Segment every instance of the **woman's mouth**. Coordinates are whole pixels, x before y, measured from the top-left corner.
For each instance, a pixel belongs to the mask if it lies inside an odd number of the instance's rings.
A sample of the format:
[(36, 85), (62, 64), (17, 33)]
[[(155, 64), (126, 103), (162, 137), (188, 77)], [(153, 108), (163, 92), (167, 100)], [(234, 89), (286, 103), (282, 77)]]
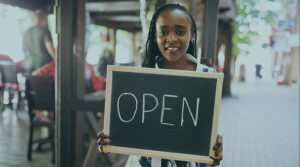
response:
[(179, 48), (173, 47), (169, 47), (165, 49), (172, 54), (172, 53), (176, 53), (177, 52)]

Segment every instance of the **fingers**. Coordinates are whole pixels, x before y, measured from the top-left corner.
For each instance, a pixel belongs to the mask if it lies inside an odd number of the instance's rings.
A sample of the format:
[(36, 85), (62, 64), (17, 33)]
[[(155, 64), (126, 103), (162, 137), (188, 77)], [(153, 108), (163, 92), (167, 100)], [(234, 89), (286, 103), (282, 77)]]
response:
[(219, 160), (218, 162), (206, 163), (206, 166), (216, 166), (220, 165), (220, 164)]
[(110, 136), (105, 134), (102, 130), (101, 133), (100, 131), (97, 135), (98, 138), (109, 138)]
[(220, 157), (210, 156), (210, 159), (211, 157), (214, 161), (211, 163), (206, 163), (207, 166), (216, 166), (220, 165), (220, 161), (222, 160), (222, 157)]
[(97, 135), (98, 139), (99, 138), (97, 142), (99, 146), (98, 145), (98, 149), (101, 153), (106, 155), (108, 152), (104, 152), (103, 147), (104, 146), (111, 144), (112, 141), (110, 136), (105, 134), (103, 131), (101, 133), (100, 131)]
[(101, 138), (103, 139), (99, 139), (98, 142), (99, 145), (109, 145), (112, 141), (113, 140), (107, 139)]
[(100, 138), (102, 134), (103, 136), (104, 132), (102, 131), (97, 134), (97, 138)]
[(221, 156), (210, 156), (210, 158), (211, 158), (215, 161), (219, 161), (220, 162), (223, 158), (222, 154)]
[(103, 155), (106, 155), (110, 152), (104, 152), (103, 147), (104, 146), (100, 145), (99, 144), (98, 149)]
[(218, 135), (217, 138), (217, 143), (221, 145), (223, 144), (223, 137), (220, 135)]
[(101, 133), (100, 131), (97, 135), (98, 139), (99, 138), (97, 142), (99, 145), (106, 145), (111, 143), (111, 138), (108, 134), (107, 136), (103, 131)]
[(217, 139), (213, 149), (216, 150), (220, 147), (224, 146), (223, 145), (223, 137), (221, 135), (217, 135)]

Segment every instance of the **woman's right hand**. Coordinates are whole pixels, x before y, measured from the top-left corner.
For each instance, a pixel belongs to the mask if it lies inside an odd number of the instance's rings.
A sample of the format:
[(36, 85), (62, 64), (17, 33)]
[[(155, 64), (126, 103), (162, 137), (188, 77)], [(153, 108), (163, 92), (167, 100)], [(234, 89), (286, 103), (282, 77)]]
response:
[(110, 136), (106, 134), (102, 131), (103, 132), (99, 132), (97, 135), (98, 139), (98, 142), (97, 142), (99, 146), (98, 148), (101, 153), (106, 154), (109, 152), (104, 152), (103, 150), (103, 146), (108, 145), (113, 141), (111, 139), (110, 141)]

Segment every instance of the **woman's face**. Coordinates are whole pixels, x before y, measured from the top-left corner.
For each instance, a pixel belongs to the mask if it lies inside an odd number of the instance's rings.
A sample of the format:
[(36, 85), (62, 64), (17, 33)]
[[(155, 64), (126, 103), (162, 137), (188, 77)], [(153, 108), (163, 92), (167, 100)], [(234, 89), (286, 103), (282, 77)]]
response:
[(189, 42), (193, 39), (194, 33), (191, 29), (191, 24), (187, 14), (185, 12), (178, 9), (174, 9), (172, 10), (166, 10), (161, 13), (160, 14), (157, 19), (156, 24), (156, 39), (158, 47), (165, 60), (171, 63), (175, 63), (180, 61), (181, 60), (185, 60), (186, 52), (188, 48), (189, 44)]

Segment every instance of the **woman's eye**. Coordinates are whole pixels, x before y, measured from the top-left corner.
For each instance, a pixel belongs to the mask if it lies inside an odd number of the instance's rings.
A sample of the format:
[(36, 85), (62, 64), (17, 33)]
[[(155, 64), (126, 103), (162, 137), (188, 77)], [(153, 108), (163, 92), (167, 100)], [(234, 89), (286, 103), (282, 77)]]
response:
[(185, 33), (185, 31), (177, 31), (177, 33), (176, 31), (177, 35), (184, 35)]
[(167, 31), (162, 31), (159, 33), (161, 36), (166, 35), (169, 33)]

